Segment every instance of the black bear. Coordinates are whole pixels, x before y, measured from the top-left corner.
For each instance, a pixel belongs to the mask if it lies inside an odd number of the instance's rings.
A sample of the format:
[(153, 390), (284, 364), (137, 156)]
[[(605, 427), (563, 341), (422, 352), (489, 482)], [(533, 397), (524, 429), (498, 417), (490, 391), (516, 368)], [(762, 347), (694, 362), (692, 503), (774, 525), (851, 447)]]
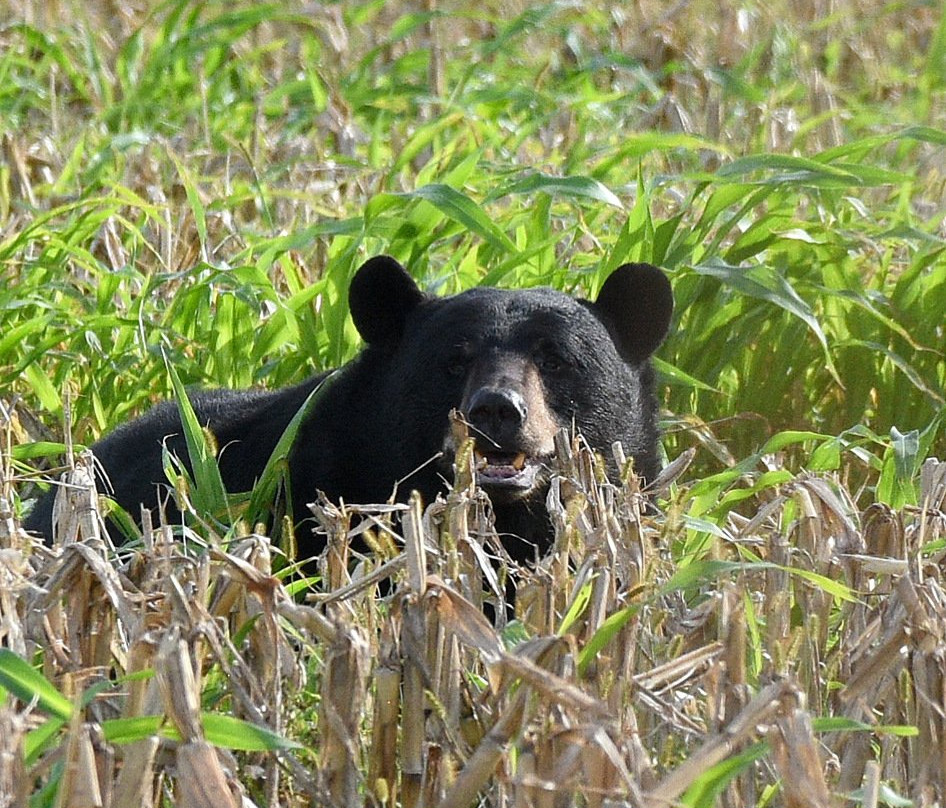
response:
[[(381, 255), (366, 262), (352, 279), (349, 295), (351, 316), (366, 345), (358, 356), (339, 371), (305, 417), (288, 460), (295, 523), (311, 515), (306, 506), (320, 490), (331, 499), (355, 503), (386, 502), (397, 483), (402, 494), (416, 488), (429, 503), (452, 477), (453, 443), (448, 414), (455, 409), (464, 414), (475, 442), (478, 481), (491, 497), (498, 531), (544, 548), (551, 528), (543, 505), (554, 434), (563, 427), (576, 429), (592, 446), (610, 455), (610, 444), (619, 439), (645, 480), (658, 474), (656, 408), (653, 371), (648, 360), (668, 331), (673, 304), (669, 281), (661, 270), (647, 264), (626, 264), (611, 273), (594, 303), (545, 288), (518, 290), (476, 288), (442, 299), (424, 293), (397, 260)], [(271, 392), (218, 390), (193, 394), (191, 400), (199, 420), (215, 434), (222, 477), (229, 491), (250, 491), (291, 418), (326, 374), (318, 375), (296, 386)], [(165, 401), (140, 418), (122, 426), (91, 447), (110, 482), (114, 499), (134, 517), (144, 504), (157, 503), (156, 487), (167, 483), (162, 466), (162, 443), (181, 458), (188, 457), (177, 404)], [(26, 528), (50, 538), (53, 495), (42, 496), (26, 521)], [(321, 549), (312, 541), (299, 548), (307, 553)], [(533, 555), (523, 548), (513, 554), (521, 558)]]

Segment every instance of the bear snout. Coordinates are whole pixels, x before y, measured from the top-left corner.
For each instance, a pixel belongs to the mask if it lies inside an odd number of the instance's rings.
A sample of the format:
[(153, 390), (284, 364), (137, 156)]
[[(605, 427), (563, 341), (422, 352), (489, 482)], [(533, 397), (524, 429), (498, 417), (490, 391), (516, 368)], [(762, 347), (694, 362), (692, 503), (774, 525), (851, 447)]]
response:
[(535, 455), (536, 449), (526, 432), (529, 410), (524, 394), (510, 387), (481, 387), (470, 396), (465, 408), (468, 426), (475, 443), (476, 470), (479, 482), (496, 497), (502, 498), (506, 495), (520, 496), (533, 490), (539, 483), (542, 476), (542, 458)]
[(511, 388), (484, 387), (475, 391), (466, 405), (461, 408), (465, 411), (470, 426), (474, 433), (478, 447), (487, 452), (515, 447), (519, 440), (520, 432), (528, 417), (528, 407), (522, 394)]
[[(558, 427), (548, 410), (537, 375), (528, 363), (518, 362), (522, 384), (510, 378), (509, 373), (498, 373), (496, 366), (472, 381), (459, 409), (474, 442), (477, 480), (496, 502), (512, 501), (531, 496), (541, 490), (547, 482), (549, 462), (554, 446), (554, 435)], [(444, 444), (449, 456), (457, 449), (451, 435)], [(509, 371), (511, 362), (499, 364), (500, 369)]]

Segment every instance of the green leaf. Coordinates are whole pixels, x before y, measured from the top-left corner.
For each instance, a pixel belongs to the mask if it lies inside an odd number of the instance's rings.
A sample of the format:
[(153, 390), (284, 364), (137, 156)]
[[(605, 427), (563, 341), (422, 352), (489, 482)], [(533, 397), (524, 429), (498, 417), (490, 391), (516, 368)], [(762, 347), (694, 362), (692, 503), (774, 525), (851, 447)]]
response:
[(935, 405), (941, 407), (946, 405), (946, 400), (941, 393), (936, 390), (924, 380), (921, 374), (915, 369), (913, 365), (896, 352), (885, 345), (875, 341), (863, 341), (855, 340), (850, 343), (864, 348), (878, 355), (885, 355), (895, 367), (903, 373), (916, 389), (921, 391), (933, 401)]
[(609, 616), (594, 633), (587, 643), (581, 650), (578, 657), (578, 671), (580, 676), (584, 676), (588, 668), (597, 657), (601, 650), (609, 644), (629, 620), (639, 613), (642, 604), (635, 603)]
[[(205, 740), (218, 747), (242, 751), (271, 751), (301, 747), (300, 745), (269, 730), (230, 716), (206, 712), (200, 714)], [(163, 715), (148, 715), (130, 718), (112, 719), (101, 722), (105, 740), (118, 745), (133, 743), (156, 735), (173, 740), (181, 740), (180, 735)]]
[[(105, 740), (113, 744), (122, 745), (137, 742), (159, 734), (170, 737), (170, 732), (166, 731), (165, 724), (166, 720), (163, 715), (144, 715), (127, 718), (109, 719), (102, 722), (102, 730)], [(174, 738), (179, 739), (178, 735), (174, 732)]]
[(207, 248), (207, 229), (205, 209), (200, 199), (200, 193), (190, 172), (175, 152), (168, 145), (167, 152), (177, 170), (182, 185), (183, 185), (188, 202), (193, 215), (203, 259), (208, 261)]
[(29, 381), (33, 390), (46, 410), (50, 412), (62, 412), (62, 403), (59, 393), (39, 364), (30, 364), (24, 370), (24, 374)]
[(578, 620), (590, 601), (593, 585), (593, 578), (584, 583), (577, 595), (573, 599), (571, 606), (562, 619), (560, 626), (557, 632), (560, 636), (566, 634), (571, 626)]
[(832, 436), (816, 432), (800, 430), (787, 430), (778, 433), (767, 440), (760, 453), (765, 454), (778, 452), (789, 446), (795, 445), (811, 441), (822, 441), (831, 439)]
[(713, 387), (683, 371), (678, 367), (667, 362), (659, 358), (655, 357), (651, 360), (654, 367), (663, 379), (669, 384), (679, 385), (708, 392), (721, 393), (718, 389)]
[(710, 767), (695, 780), (681, 797), (679, 804), (688, 808), (716, 808), (719, 796), (733, 780), (745, 771), (754, 763), (762, 758), (769, 748), (766, 742), (758, 742)]
[[(637, 198), (614, 244), (597, 275), (597, 279), (602, 286), (605, 279), (620, 265), (629, 261), (651, 260), (650, 252), (653, 245), (654, 229), (647, 196), (641, 179), (639, 176)], [(601, 286), (593, 290), (597, 294)]]
[(19, 656), (9, 649), (0, 648), (0, 684), (21, 701), (28, 704), (35, 700), (41, 710), (65, 721), (73, 715), (73, 703), (60, 693), (46, 678)]
[(941, 14), (938, 25), (930, 41), (926, 56), (924, 75), (930, 88), (940, 90), (946, 85), (946, 15)]
[(803, 568), (789, 567), (777, 567), (778, 569), (806, 580), (821, 589), (835, 598), (852, 603), (860, 603), (859, 598), (855, 595), (854, 590), (839, 581)]
[(683, 518), (683, 522), (687, 529), (701, 533), (705, 533), (724, 540), (730, 540), (733, 535), (709, 519), (702, 518), (690, 515), (684, 514)]
[[(906, 175), (866, 164), (846, 163), (829, 163), (818, 160), (785, 154), (759, 154), (739, 158), (720, 167), (714, 178), (763, 185), (813, 186), (823, 188), (834, 188), (867, 187), (899, 183), (907, 179)], [(758, 173), (764, 175), (761, 179), (746, 180), (746, 175)]]
[(300, 748), (301, 745), (267, 729), (230, 716), (213, 713), (202, 713), (201, 719), (207, 741), (219, 747), (243, 751), (273, 751), (283, 749)]
[(903, 434), (895, 427), (891, 427), (891, 444), (894, 450), (894, 455), (896, 471), (901, 480), (909, 480), (913, 477), (917, 464), (919, 449), (919, 433), (916, 429)]
[(57, 458), (63, 456), (66, 451), (66, 446), (64, 443), (41, 441), (32, 443), (16, 445), (12, 447), (12, 457), (19, 461), (34, 460), (38, 458)]
[(813, 730), (818, 733), (839, 732), (866, 732), (899, 737), (916, 737), (920, 734), (918, 728), (913, 725), (870, 724), (842, 716), (824, 716), (812, 718), (812, 724)]
[(472, 199), (448, 185), (437, 183), (425, 185), (413, 191), (398, 194), (378, 195), (374, 200), (381, 200), (385, 197), (423, 199), (431, 204), (446, 216), (482, 238), (500, 252), (518, 253), (518, 249), (510, 239)]
[[(937, 145), (946, 145), (946, 130), (919, 125), (904, 128), (894, 136), (898, 138), (912, 139)], [(938, 35), (942, 40), (940, 44), (943, 54), (946, 54), (946, 15), (942, 15)], [(946, 70), (944, 68), (943, 78), (946, 82)], [(944, 59), (943, 66), (946, 68), (946, 59)]]
[(170, 360), (165, 356), (165, 364), (174, 389), (179, 410), (196, 488), (192, 493), (195, 507), (199, 512), (220, 515), (226, 513), (228, 508), (227, 494), (216, 459), (212, 454), (206, 437), (188, 396), (186, 390)]
[(819, 444), (812, 452), (807, 466), (812, 470), (822, 472), (829, 471), (835, 471), (841, 467), (841, 441), (836, 438), (830, 438)]
[(841, 383), (830, 352), (827, 337), (809, 305), (800, 297), (785, 277), (772, 267), (768, 266), (740, 267), (730, 265), (719, 259), (712, 259), (693, 268), (697, 274), (713, 277), (744, 295), (765, 301), (777, 306), (805, 323), (817, 337), (822, 346), (828, 369), (838, 382)]
[[(307, 397), (284, 430), (272, 452), (260, 477), (251, 494), (247, 511), (247, 519), (252, 524), (262, 519), (274, 501), (278, 487), (285, 479), (288, 457), (296, 438), (298, 431), (308, 414), (320, 399), (327, 393), (342, 371), (334, 371), (319, 383)], [(292, 513), (293, 503), (287, 501), (287, 513)], [(285, 488), (288, 494), (289, 486)]]
[(664, 594), (674, 591), (689, 589), (695, 586), (715, 581), (724, 576), (737, 571), (756, 572), (767, 569), (776, 569), (804, 579), (824, 590), (833, 597), (849, 602), (855, 603), (859, 602), (852, 589), (840, 582), (806, 569), (779, 565), (761, 561), (741, 562), (734, 562), (704, 559), (689, 563), (681, 568), (661, 587), (660, 592)]
[(599, 181), (588, 177), (576, 176), (559, 177), (537, 172), (535, 172), (502, 186), (489, 196), (490, 201), (512, 195), (542, 193), (574, 200), (589, 199), (607, 204), (619, 209), (624, 207), (620, 200), (612, 191)]
[(895, 427), (890, 428), (890, 444), (884, 455), (881, 473), (877, 486), (877, 499), (897, 510), (905, 505), (916, 505), (918, 497), (915, 475), (923, 458), (920, 452), (920, 434), (916, 429), (903, 434)]
[[(714, 560), (697, 560), (680, 567), (661, 588), (661, 593), (669, 593), (675, 591), (689, 589), (699, 584), (716, 580), (732, 572), (741, 570), (746, 567), (745, 563)], [(752, 566), (757, 569), (759, 568), (757, 564)]]

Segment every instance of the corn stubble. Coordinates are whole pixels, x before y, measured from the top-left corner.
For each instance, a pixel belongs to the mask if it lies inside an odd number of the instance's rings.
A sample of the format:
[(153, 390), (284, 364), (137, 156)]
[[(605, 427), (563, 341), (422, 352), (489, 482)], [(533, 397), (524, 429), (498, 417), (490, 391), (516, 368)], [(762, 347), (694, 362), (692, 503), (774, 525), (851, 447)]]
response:
[[(878, 805), (882, 784), (921, 805), (942, 804), (946, 791), (943, 540), (946, 536), (946, 465), (930, 459), (923, 471), (923, 507), (896, 511), (875, 503), (860, 514), (838, 482), (824, 476), (798, 475), (724, 518), (719, 535), (696, 560), (679, 554), (688, 534), (685, 458), (659, 480), (661, 509), (649, 508), (629, 467), (620, 487), (605, 482), (598, 462), (580, 443), (562, 435), (559, 442), (560, 468), (547, 503), (557, 532), (553, 550), (532, 569), (514, 568), (488, 525), (488, 502), (474, 484), (470, 454), (461, 452), (454, 491), (441, 502), (372, 508), (312, 507), (329, 545), (321, 560), (326, 587), (299, 603), (272, 573), (272, 549), (265, 536), (250, 535), (225, 545), (211, 534), (209, 552), (187, 552), (166, 526), (146, 528), (142, 547), (117, 559), (91, 518), (79, 518), (74, 499), (64, 498), (65, 518), (76, 538), (51, 550), (31, 544), (2, 504), (0, 634), (4, 645), (27, 660), (42, 660), (42, 672), (76, 708), (38, 752), (29, 739), (46, 718), (37, 705), (7, 696), (0, 706), (0, 805), (19, 806), (58, 776), (58, 806), (240, 805), (563, 806), (755, 805), (778, 787), (785, 806), (830, 806), (861, 787), (864, 805)], [(298, 742), (273, 751), (227, 751), (207, 737), (206, 713), (228, 714)], [(120, 743), (108, 739), (109, 719), (160, 716), (163, 731)], [(505, 579), (515, 581), (518, 625), (506, 622)], [(357, 532), (377, 550), (355, 559), (349, 540)], [(95, 502), (82, 473), (79, 501)]]

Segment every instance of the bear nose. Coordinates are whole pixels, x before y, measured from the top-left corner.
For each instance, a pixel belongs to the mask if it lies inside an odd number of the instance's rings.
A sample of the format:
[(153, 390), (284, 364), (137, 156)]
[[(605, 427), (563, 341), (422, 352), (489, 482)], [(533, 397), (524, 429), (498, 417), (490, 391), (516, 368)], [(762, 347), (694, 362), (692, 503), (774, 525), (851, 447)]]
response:
[(526, 421), (528, 412), (526, 403), (522, 395), (515, 390), (507, 388), (481, 388), (474, 393), (469, 402), (467, 416), (471, 425), (477, 430), (497, 444), (496, 449), (513, 443), (521, 427)]

